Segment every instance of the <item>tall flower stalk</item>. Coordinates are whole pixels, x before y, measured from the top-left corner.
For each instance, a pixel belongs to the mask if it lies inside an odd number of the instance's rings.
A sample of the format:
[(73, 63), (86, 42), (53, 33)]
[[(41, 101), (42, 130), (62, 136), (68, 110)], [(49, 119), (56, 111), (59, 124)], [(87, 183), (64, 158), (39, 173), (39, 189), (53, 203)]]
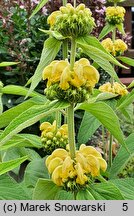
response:
[[(74, 120), (74, 103), (72, 103), (68, 108), (67, 112), (67, 116), (68, 130), (68, 137), (70, 152), (71, 158), (74, 159), (75, 157), (75, 147), (76, 149), (75, 142), (75, 135)], [(76, 50), (76, 45), (75, 38), (72, 38), (71, 43), (71, 48), (70, 63), (70, 70), (72, 71), (74, 67), (75, 60)]]

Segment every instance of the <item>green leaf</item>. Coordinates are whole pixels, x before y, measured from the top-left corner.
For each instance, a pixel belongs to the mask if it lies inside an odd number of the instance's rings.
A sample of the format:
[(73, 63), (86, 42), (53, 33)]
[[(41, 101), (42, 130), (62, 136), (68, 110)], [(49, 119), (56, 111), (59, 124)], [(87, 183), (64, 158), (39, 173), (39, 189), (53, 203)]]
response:
[(80, 126), (78, 134), (78, 142), (79, 144), (86, 143), (91, 137), (101, 124), (91, 113), (85, 112)]
[(130, 89), (128, 88), (133, 88), (134, 86), (134, 79), (129, 85), (127, 88)]
[(42, 145), (41, 138), (35, 135), (31, 134), (19, 134), (14, 136), (3, 145), (0, 148), (1, 152), (2, 150), (6, 150), (14, 147), (29, 147), (38, 148), (38, 149), (43, 147)]
[(54, 60), (57, 54), (60, 49), (61, 45), (61, 42), (60, 41), (55, 39), (55, 38), (50, 37), (45, 41), (41, 56), (40, 61), (33, 76), (32, 75), (32, 80), (30, 88), (28, 93), (27, 96), (28, 97), (38, 84), (41, 81), (42, 77), (42, 73), (44, 69), (50, 62)]
[(14, 135), (21, 131), (25, 128), (35, 123), (45, 116), (57, 111), (61, 109), (67, 108), (69, 104), (65, 102), (56, 101), (52, 101), (54, 102), (47, 103), (44, 105), (35, 105), (23, 112), (21, 114), (11, 121), (11, 123), (7, 126), (3, 132), (0, 137), (0, 145), (2, 145), (8, 141)]
[(38, 200), (54, 200), (56, 195), (61, 189), (61, 187), (59, 187), (50, 180), (44, 179), (39, 179), (34, 190), (33, 195), (33, 199)]
[[(12, 85), (8, 85), (2, 88), (2, 93), (5, 94), (10, 94), (19, 95), (26, 96), (29, 90), (28, 88), (22, 86)], [(44, 97), (42, 95), (36, 92), (33, 92), (28, 95), (31, 97), (39, 96)]]
[(110, 182), (111, 182), (119, 188), (121, 192), (125, 199), (126, 200), (134, 200), (134, 190), (133, 192), (134, 186), (134, 178), (128, 178), (124, 179), (118, 179), (110, 180)]
[(0, 165), (0, 175), (1, 175), (9, 171), (14, 169), (14, 168), (18, 166), (26, 160), (28, 159), (28, 156), (26, 156), (13, 160), (11, 160), (7, 162), (1, 162)]
[(3, 110), (2, 95), (0, 92), (0, 116), (2, 114)]
[(0, 67), (3, 67), (15, 65), (21, 63), (19, 62), (1, 62), (0, 65)]
[[(94, 52), (94, 55), (93, 55), (91, 56), (96, 56), (96, 60), (97, 58), (97, 54), (98, 56), (98, 61), (100, 56), (100, 53), (103, 60), (107, 61), (106, 60), (112, 63), (121, 67), (127, 68), (126, 67), (116, 60), (109, 52), (105, 50), (101, 43), (100, 43), (98, 39), (92, 36), (83, 36), (85, 37), (81, 37), (77, 39), (77, 43), (84, 47), (85, 45), (85, 49), (83, 50), (87, 49), (88, 51), (88, 53), (85, 52), (85, 54), (87, 54), (91, 52), (92, 55), (92, 50)], [(96, 63), (98, 62), (91, 57), (91, 59), (93, 59)]]
[(93, 196), (89, 191), (90, 190), (85, 189), (87, 190), (82, 190), (78, 191), (76, 198), (78, 200), (95, 200)]
[(74, 200), (74, 196), (72, 192), (67, 191), (63, 190), (59, 190), (56, 194), (54, 199), (57, 200)]
[(1, 177), (0, 175), (0, 200), (31, 200), (30, 194), (29, 194), (28, 190), (26, 191), (21, 185), (21, 184), (15, 182), (13, 179), (6, 175), (2, 175)]
[(120, 111), (124, 116), (129, 123), (133, 124), (133, 118), (132, 118), (134, 110), (133, 104), (131, 104), (126, 107), (120, 109)]
[(130, 93), (123, 97), (118, 101), (117, 109), (121, 109), (126, 107), (132, 103), (134, 102), (134, 88)]
[(119, 32), (121, 32), (122, 35), (125, 36), (124, 25), (123, 23), (119, 23), (121, 24), (117, 24), (116, 26)]
[(124, 198), (121, 192), (118, 187), (113, 184), (114, 183), (108, 182), (106, 183), (97, 183), (93, 185), (91, 185), (93, 186), (88, 188), (90, 189), (88, 189), (91, 193), (95, 199), (96, 200), (124, 200)]
[(118, 96), (118, 94), (116, 94), (108, 92), (104, 92), (97, 95), (99, 96), (96, 97), (96, 101), (106, 100), (114, 98)]
[(132, 59), (128, 57), (123, 56), (120, 56), (116, 58), (118, 59), (125, 63), (126, 64), (127, 64), (134, 67), (134, 59)]
[(120, 126), (119, 121), (117, 116), (110, 106), (103, 102), (96, 102), (91, 104), (85, 103), (81, 104), (78, 108), (84, 110), (85, 110), (95, 116), (110, 132), (119, 142), (121, 144), (126, 147), (123, 134), (120, 128)]
[(3, 112), (1, 116), (0, 117), (0, 128), (4, 128), (6, 126), (14, 119), (19, 115), (30, 108), (35, 105), (44, 104), (46, 100), (46, 98), (35, 97), (30, 99), (26, 101), (25, 101), (22, 103), (7, 110), (8, 111)]
[(107, 23), (102, 30), (98, 38), (100, 40), (106, 36), (109, 32), (111, 32), (116, 28), (115, 25), (111, 25)]
[(48, 171), (45, 165), (45, 158), (39, 158), (41, 159), (36, 159), (30, 162), (27, 166), (25, 171), (24, 180), (25, 184), (27, 187), (31, 187), (31, 188), (35, 187), (36, 184), (39, 178), (41, 178), (48, 179), (49, 177)]
[(63, 35), (56, 31), (48, 30), (44, 30), (39, 28), (40, 31), (45, 33), (46, 34), (47, 34), (57, 39), (58, 40), (62, 40), (66, 38), (66, 37), (63, 36)]
[(49, 1), (47, 0), (40, 0), (40, 2), (39, 3), (33, 11), (29, 19), (31, 19), (43, 6)]
[(126, 153), (126, 150), (122, 147), (120, 147), (120, 148), (115, 158), (114, 158), (112, 166), (110, 170), (110, 176), (108, 176), (112, 179), (117, 177), (117, 176), (120, 172), (125, 166), (130, 159), (134, 154), (134, 133), (132, 133), (132, 135), (131, 133), (127, 139), (126, 138), (126, 143), (127, 147), (131, 153), (130, 155), (127, 151)]

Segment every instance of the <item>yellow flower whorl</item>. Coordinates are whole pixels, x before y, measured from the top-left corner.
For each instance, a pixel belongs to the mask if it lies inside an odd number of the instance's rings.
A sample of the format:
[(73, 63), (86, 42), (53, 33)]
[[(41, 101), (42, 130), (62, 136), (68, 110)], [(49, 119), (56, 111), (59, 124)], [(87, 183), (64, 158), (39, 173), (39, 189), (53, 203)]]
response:
[(99, 74), (95, 67), (94, 68), (86, 58), (83, 58), (78, 61), (75, 62), (73, 70), (71, 72), (69, 63), (67, 60), (55, 61), (51, 62), (51, 64), (46, 67), (43, 72), (43, 80), (47, 80), (47, 88), (45, 91), (46, 95), (50, 100), (57, 99), (62, 99), (67, 100), (73, 102), (80, 102), (84, 101), (88, 98), (92, 88), (94, 88), (95, 84), (99, 81)]
[(109, 82), (106, 83), (99, 87), (99, 90), (102, 92), (108, 92), (120, 95), (120, 96), (124, 96), (124, 95), (128, 94), (128, 92), (125, 85), (121, 85), (120, 83), (116, 82), (113, 83), (113, 85)]
[(76, 157), (73, 159), (71, 159), (70, 154), (69, 152), (63, 149), (56, 149), (51, 155), (47, 157), (46, 161), (46, 165), (50, 174), (52, 174), (52, 179), (55, 184), (59, 186), (67, 187), (68, 190), (72, 190), (73, 187), (74, 189), (74, 185), (79, 187), (79, 186), (87, 184), (90, 177), (90, 176), (95, 177), (100, 175), (100, 170), (101, 170), (105, 171), (107, 167), (107, 163), (106, 162), (102, 157), (100, 153), (93, 147), (82, 144), (79, 149), (76, 153)]
[(62, 125), (61, 127), (57, 129), (56, 126), (56, 121), (54, 121), (53, 124), (51, 124), (48, 122), (44, 122), (40, 125), (41, 135), (41, 140), (44, 147), (44, 150), (48, 153), (46, 154), (50, 154), (57, 148), (66, 148), (66, 146), (68, 142), (68, 128), (67, 124)]
[(110, 39), (112, 38), (108, 38), (104, 39), (101, 43), (104, 48), (110, 53), (114, 56), (118, 56), (124, 53), (124, 50), (125, 52), (128, 48), (127, 44), (122, 40), (120, 39), (116, 39), (114, 42)]
[(94, 20), (95, 19), (91, 16), (92, 14), (89, 8), (86, 8), (84, 4), (80, 4), (75, 8), (69, 3), (65, 6), (60, 7), (60, 10), (58, 11), (53, 12), (48, 18), (48, 24), (50, 24), (51, 29), (57, 31), (63, 35), (64, 36), (71, 36), (75, 37), (83, 35), (90, 33), (95, 25)]
[(109, 6), (111, 7), (107, 7), (106, 10), (106, 21), (111, 24), (114, 25), (122, 23), (124, 20), (125, 12), (126, 12), (124, 7), (116, 6), (117, 7), (113, 6)]

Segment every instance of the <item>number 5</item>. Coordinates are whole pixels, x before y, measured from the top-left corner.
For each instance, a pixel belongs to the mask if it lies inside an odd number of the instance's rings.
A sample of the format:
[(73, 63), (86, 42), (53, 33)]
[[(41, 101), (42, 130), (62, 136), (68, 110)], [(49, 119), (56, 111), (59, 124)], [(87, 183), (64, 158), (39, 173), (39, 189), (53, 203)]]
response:
[(128, 203), (123, 203), (122, 209), (123, 211), (127, 211), (128, 209)]

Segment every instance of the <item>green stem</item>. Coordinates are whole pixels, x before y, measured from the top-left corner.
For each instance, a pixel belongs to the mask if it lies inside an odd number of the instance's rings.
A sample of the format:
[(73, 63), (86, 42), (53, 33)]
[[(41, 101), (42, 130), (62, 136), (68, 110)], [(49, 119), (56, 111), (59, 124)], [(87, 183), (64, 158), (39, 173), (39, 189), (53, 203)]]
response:
[(67, 2), (67, 0), (63, 0), (62, 2), (63, 6), (66, 6)]
[(104, 158), (106, 158), (106, 149), (105, 136), (105, 129), (103, 125), (102, 126), (102, 140), (103, 146)]
[(68, 114), (67, 112), (68, 118), (67, 117), (68, 121), (68, 137), (70, 152), (71, 158), (74, 159), (75, 157), (75, 150), (76, 152), (75, 145), (75, 137), (74, 122), (74, 104), (71, 104), (68, 108)]
[(76, 7), (76, 0), (74, 0), (74, 7)]
[(63, 42), (62, 49), (63, 57), (64, 61), (67, 57), (68, 59), (68, 39), (65, 39)]
[(71, 43), (71, 51), (70, 64), (70, 70), (73, 70), (74, 65), (75, 61), (76, 45), (75, 38), (72, 38)]
[(112, 165), (112, 146), (113, 140), (113, 136), (114, 135), (110, 134), (110, 138), (109, 147), (109, 167), (113, 166)]
[(116, 29), (117, 28), (113, 29), (112, 34), (112, 41), (115, 42), (116, 36)]
[(77, 193), (78, 192), (74, 191), (74, 200), (76, 200)]
[(60, 129), (61, 123), (61, 112), (60, 111), (56, 111), (56, 131), (57, 131), (59, 127)]

